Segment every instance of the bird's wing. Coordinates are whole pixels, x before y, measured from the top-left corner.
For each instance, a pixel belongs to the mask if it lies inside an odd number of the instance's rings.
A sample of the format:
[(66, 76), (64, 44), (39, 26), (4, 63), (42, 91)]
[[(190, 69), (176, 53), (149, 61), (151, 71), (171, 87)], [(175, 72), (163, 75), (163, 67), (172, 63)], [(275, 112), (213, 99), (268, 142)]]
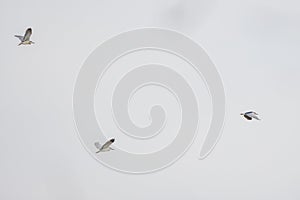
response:
[(17, 35), (14, 36), (17, 37), (22, 43), (23, 40), (23, 36)]
[(105, 149), (109, 147), (114, 141), (114, 139), (112, 139), (108, 141), (102, 146), (102, 149)]
[(252, 111), (248, 111), (250, 112), (245, 112), (245, 115), (249, 115), (255, 113)]
[(99, 142), (95, 142), (94, 144), (97, 149), (101, 149), (102, 146), (101, 145)]
[(248, 120), (252, 120), (252, 118), (245, 114), (244, 117)]
[(32, 33), (32, 29), (30, 28), (28, 28), (25, 33), (24, 38), (23, 36), (23, 41), (28, 41), (30, 38)]

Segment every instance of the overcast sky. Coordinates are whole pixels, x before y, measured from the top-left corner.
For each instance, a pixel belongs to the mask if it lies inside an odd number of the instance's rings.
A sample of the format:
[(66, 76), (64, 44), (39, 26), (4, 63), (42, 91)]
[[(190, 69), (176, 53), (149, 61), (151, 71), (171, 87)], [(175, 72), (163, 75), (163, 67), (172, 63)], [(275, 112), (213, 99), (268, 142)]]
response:
[[(109, 0), (87, 1), (42, 1), (32, 0), (22, 1), (0, 0), (0, 159), (0, 198), (8, 200), (17, 199), (54, 199), (93, 200), (106, 198), (114, 200), (121, 199), (186, 199), (195, 200), (200, 198), (209, 200), (220, 199), (236, 200), (241, 199), (299, 199), (300, 171), (300, 130), (299, 126), (300, 78), (299, 56), (300, 48), (300, 2), (290, 0), (229, 0), (225, 1), (217, 0), (134, 0), (123, 1)], [(158, 27), (176, 30), (190, 37), (204, 48), (219, 71), (225, 88), (226, 98), (226, 120), (222, 136), (212, 154), (204, 160), (198, 160), (199, 152), (203, 137), (199, 136), (185, 155), (173, 165), (166, 169), (155, 173), (143, 175), (133, 175), (117, 172), (105, 167), (92, 158), (82, 145), (77, 135), (73, 117), (72, 100), (74, 85), (81, 66), (93, 50), (104, 41), (121, 32), (143, 27)], [(23, 34), (27, 27), (33, 27), (32, 39), (36, 44), (29, 46), (16, 46), (20, 42), (12, 35)], [(240, 113), (252, 109), (258, 112), (264, 120), (248, 122), (241, 118)]]

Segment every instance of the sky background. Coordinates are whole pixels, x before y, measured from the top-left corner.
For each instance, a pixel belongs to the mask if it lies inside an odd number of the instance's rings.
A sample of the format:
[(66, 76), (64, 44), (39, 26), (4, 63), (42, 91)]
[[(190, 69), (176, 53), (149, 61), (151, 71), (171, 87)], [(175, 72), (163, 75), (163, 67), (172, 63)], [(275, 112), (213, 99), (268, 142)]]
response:
[[(37, 1), (32, 0), (20, 1), (0, 0), (0, 103), (0, 198), (8, 200), (17, 199), (53, 199), (94, 200), (102, 198), (117, 199), (199, 199), (273, 199), (299, 199), (300, 171), (300, 129), (298, 124), (300, 95), (299, 91), (300, 79), (299, 57), (300, 47), (300, 2), (293, 0), (242, 0), (197, 0), (154, 0), (118, 1), (114, 0), (84, 1)], [(78, 139), (73, 118), (72, 103), (73, 88), (80, 68), (91, 52), (104, 41), (121, 32), (144, 27), (158, 27), (172, 29), (187, 35), (202, 46), (215, 64), (222, 78), (226, 95), (226, 119), (222, 137), (213, 152), (204, 160), (197, 160), (203, 136), (199, 136), (185, 155), (169, 168), (155, 173), (142, 175), (133, 175), (116, 172), (100, 164), (88, 154)], [(36, 44), (29, 46), (16, 46), (20, 42), (12, 35), (23, 34), (27, 27), (33, 27), (32, 39)], [(258, 112), (264, 120), (248, 122), (241, 118), (240, 113), (252, 109)]]

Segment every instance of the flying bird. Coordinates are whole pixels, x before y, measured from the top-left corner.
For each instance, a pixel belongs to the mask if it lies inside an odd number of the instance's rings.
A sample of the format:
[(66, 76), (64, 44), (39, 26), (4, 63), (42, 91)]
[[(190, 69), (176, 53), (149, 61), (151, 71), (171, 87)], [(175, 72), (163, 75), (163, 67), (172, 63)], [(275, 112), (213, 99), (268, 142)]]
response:
[(30, 38), (32, 34), (32, 29), (30, 28), (28, 28), (25, 33), (24, 36), (16, 35), (14, 36), (16, 37), (22, 42), (18, 44), (18, 46), (24, 44), (22, 45), (27, 45), (34, 44), (34, 42), (29, 40), (31, 39)]
[(257, 113), (253, 111), (249, 111), (249, 112), (242, 113), (239, 115), (243, 115), (247, 120), (252, 120), (253, 118), (257, 120), (260, 120), (260, 118), (259, 118)]
[(102, 146), (99, 142), (95, 142), (95, 147), (99, 150), (95, 153), (103, 152), (106, 152), (111, 150), (115, 150), (109, 146), (113, 143), (114, 143), (115, 139), (113, 139), (115, 138), (111, 139), (104, 144)]

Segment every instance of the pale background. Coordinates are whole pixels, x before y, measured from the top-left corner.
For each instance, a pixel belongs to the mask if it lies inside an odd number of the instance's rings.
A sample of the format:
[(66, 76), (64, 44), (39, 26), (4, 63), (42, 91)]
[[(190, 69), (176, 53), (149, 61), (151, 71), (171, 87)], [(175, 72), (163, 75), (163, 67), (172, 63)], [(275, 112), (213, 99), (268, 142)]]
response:
[[(18, 199), (58, 199), (89, 200), (104, 199), (205, 199), (299, 199), (300, 171), (300, 130), (298, 125), (300, 95), (299, 91), (300, 79), (299, 59), (300, 45), (300, 5), (299, 1), (237, 0), (173, 0), (167, 1), (155, 0), (117, 1), (113, 0), (97, 1), (20, 1), (0, 0), (0, 7), (0, 131), (0, 198), (5, 200)], [(72, 94), (77, 75), (83, 62), (94, 49), (104, 41), (121, 32), (143, 27), (159, 27), (173, 29), (189, 36), (206, 50), (221, 74), (226, 92), (227, 108), (227, 116), (222, 137), (212, 154), (205, 160), (197, 160), (201, 142), (199, 137), (183, 158), (167, 169), (152, 174), (140, 175), (123, 174), (104, 167), (91, 157), (82, 146), (77, 135), (73, 119), (72, 104)], [(23, 34), (27, 27), (32, 27), (34, 33), (31, 39), (37, 43), (32, 46), (18, 47), (19, 40), (13, 34)], [(247, 122), (240, 117), (238, 113), (254, 108), (264, 120), (258, 122)]]

